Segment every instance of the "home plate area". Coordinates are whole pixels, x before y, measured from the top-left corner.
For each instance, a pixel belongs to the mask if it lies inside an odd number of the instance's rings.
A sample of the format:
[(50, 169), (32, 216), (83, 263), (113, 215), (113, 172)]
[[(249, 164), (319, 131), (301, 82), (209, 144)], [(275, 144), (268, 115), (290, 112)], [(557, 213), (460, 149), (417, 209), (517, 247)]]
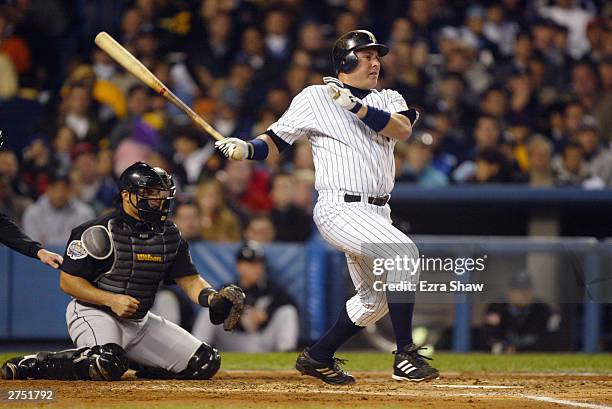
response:
[[(388, 373), (370, 372), (355, 372), (358, 383), (348, 387), (329, 386), (309, 377), (299, 375), (291, 371), (221, 371), (212, 381), (149, 381), (139, 380), (129, 373), (120, 382), (83, 382), (27, 381), (0, 382), (0, 389), (53, 389), (56, 394), (55, 402), (43, 406), (55, 408), (95, 408), (99, 407), (196, 408), (291, 408), (296, 407), (319, 408), (343, 407), (386, 408), (402, 407), (459, 408), (534, 408), (567, 407), (601, 409), (612, 408), (612, 376), (592, 374), (531, 374), (443, 373), (439, 380), (429, 383), (393, 382)], [(10, 403), (11, 408), (32, 407), (32, 404)]]

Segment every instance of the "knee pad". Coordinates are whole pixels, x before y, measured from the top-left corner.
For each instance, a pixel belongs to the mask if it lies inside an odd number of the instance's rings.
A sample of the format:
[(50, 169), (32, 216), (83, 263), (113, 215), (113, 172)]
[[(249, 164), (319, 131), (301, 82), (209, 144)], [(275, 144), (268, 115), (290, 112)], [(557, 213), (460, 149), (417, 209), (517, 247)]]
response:
[(119, 380), (122, 376), (129, 368), (129, 362), (127, 358), (126, 353), (121, 346), (113, 343), (102, 345), (97, 345), (93, 347), (82, 350), (79, 357), (74, 360), (75, 370), (80, 379), (84, 379), (106, 381), (112, 381)]
[(221, 363), (221, 358), (218, 350), (206, 343), (202, 343), (191, 358), (186, 369), (177, 374), (175, 378), (178, 379), (210, 379), (216, 374), (220, 367)]

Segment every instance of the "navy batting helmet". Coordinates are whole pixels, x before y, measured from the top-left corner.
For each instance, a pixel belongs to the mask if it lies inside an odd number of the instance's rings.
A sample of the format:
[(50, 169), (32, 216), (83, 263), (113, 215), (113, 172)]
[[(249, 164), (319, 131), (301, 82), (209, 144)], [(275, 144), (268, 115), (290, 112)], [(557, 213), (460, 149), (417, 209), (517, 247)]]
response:
[(156, 226), (163, 224), (167, 218), (170, 208), (171, 203), (175, 197), (176, 189), (172, 176), (162, 169), (158, 167), (153, 167), (143, 161), (135, 163), (127, 168), (121, 175), (118, 182), (120, 191), (127, 191), (134, 194), (136, 198), (136, 203), (130, 201), (138, 211), (140, 218), (144, 221), (152, 224)]
[(379, 56), (384, 56), (389, 52), (389, 48), (383, 44), (378, 43), (375, 36), (371, 32), (364, 30), (354, 30), (342, 35), (335, 43), (332, 52), (332, 58), (334, 69), (337, 75), (340, 72), (349, 73), (357, 67), (358, 61), (355, 51), (371, 47), (377, 48)]

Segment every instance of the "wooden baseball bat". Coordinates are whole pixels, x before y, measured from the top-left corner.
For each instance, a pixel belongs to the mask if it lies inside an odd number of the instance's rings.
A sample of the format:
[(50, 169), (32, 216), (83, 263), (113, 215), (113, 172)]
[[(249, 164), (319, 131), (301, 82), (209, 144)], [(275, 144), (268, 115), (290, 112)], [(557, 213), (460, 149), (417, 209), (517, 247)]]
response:
[(223, 136), (174, 94), (148, 69), (127, 50), (114, 39), (107, 32), (100, 32), (95, 38), (95, 43), (121, 66), (147, 85), (157, 93), (161, 95), (185, 113), (188, 117), (205, 131), (217, 140), (223, 140)]

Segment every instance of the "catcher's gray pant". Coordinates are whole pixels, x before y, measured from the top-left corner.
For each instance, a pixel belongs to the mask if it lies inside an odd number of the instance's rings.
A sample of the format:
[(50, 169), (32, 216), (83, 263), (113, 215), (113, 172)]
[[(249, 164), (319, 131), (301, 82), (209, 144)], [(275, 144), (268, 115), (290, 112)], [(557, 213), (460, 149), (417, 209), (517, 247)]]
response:
[(401, 266), (388, 269), (380, 275), (374, 274), (374, 260), (379, 259), (394, 259), (398, 256), (407, 256), (418, 261), (419, 255), (417, 247), (409, 237), (392, 225), (389, 205), (379, 206), (367, 203), (367, 197), (359, 202), (345, 202), (344, 197), (346, 193), (356, 196), (356, 193), (335, 191), (320, 191), (318, 200), (314, 210), (313, 218), (323, 238), (332, 245), (345, 253), (350, 276), (357, 292), (346, 304), (347, 312), (351, 320), (358, 326), (366, 326), (374, 323), (386, 315), (388, 311), (387, 296), (375, 282), (380, 281), (389, 284), (414, 283), (418, 282), (419, 270), (406, 269)]
[(176, 373), (185, 370), (190, 359), (202, 343), (188, 332), (180, 327), (150, 312), (141, 320), (132, 320), (119, 318), (100, 309), (83, 305), (73, 300), (67, 305), (66, 318), (69, 334), (77, 348), (88, 347), (113, 343), (120, 345), (126, 352), (128, 359), (148, 367), (161, 368)]
[(203, 309), (198, 315), (193, 328), (192, 333), (196, 338), (213, 345), (223, 350), (231, 351), (254, 352), (290, 351), (296, 349), (299, 331), (298, 311), (293, 305), (283, 305), (276, 310), (263, 330), (249, 333), (235, 330), (231, 332), (225, 331), (222, 325), (213, 325), (210, 321), (208, 311)]

